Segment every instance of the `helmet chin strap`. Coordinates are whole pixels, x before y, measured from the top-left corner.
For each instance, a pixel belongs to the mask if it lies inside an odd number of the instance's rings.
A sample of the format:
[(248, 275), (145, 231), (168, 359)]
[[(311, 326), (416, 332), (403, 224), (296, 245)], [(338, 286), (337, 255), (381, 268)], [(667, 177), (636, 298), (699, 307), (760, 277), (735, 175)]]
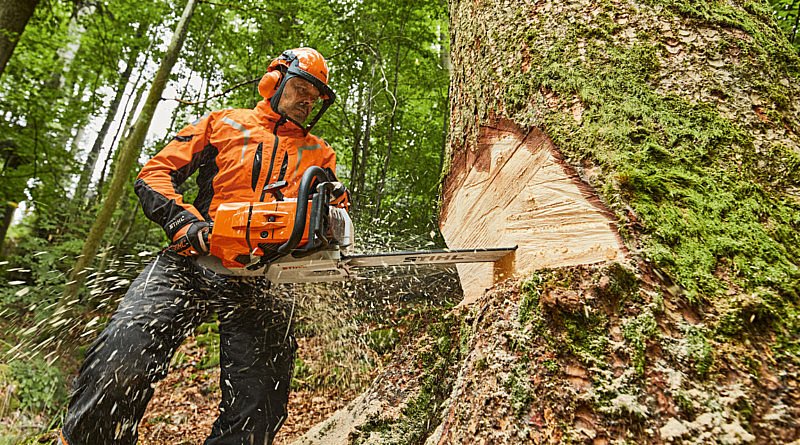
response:
[(275, 94), (269, 99), (270, 105), (273, 111), (280, 115), (283, 120), (294, 124), (303, 130), (304, 134), (308, 134), (311, 128), (304, 125), (291, 117), (279, 107), (280, 101), (286, 84), (289, 79), (297, 76), (292, 76), (282, 73), (282, 77), (277, 90)]

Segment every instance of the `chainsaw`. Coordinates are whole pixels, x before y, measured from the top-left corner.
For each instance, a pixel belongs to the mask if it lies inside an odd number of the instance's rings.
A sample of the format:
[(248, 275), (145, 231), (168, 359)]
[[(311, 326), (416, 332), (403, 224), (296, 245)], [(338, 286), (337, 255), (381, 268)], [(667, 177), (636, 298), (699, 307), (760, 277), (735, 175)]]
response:
[[(288, 185), (286, 181), (266, 185), (265, 189), (274, 199), (268, 202), (247, 202), (225, 203), (218, 207), (210, 235), (210, 255), (195, 257), (198, 264), (222, 276), (265, 277), (275, 284), (286, 283), (308, 283), (342, 281), (357, 277), (357, 270), (361, 268), (432, 265), (484, 262), (497, 262), (516, 250), (517, 247), (418, 251), (403, 251), (379, 254), (347, 254), (352, 249), (354, 240), (353, 223), (348, 213), (349, 193), (329, 172), (319, 167), (313, 166), (306, 170), (301, 180), (297, 198), (284, 197), (281, 190)], [(186, 240), (180, 239), (167, 248), (177, 251), (185, 250)]]

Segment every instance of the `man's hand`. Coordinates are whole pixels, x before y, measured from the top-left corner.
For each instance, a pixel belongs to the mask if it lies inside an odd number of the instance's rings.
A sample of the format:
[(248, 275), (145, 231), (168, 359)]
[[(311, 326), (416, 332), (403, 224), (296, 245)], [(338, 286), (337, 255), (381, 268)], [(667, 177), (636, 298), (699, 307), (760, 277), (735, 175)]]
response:
[(331, 205), (344, 208), (349, 208), (349, 190), (340, 182), (332, 182), (334, 188), (331, 194), (332, 195), (330, 203)]
[(200, 255), (208, 255), (210, 251), (210, 244), (209, 237), (212, 226), (213, 225), (205, 221), (196, 221), (182, 228), (175, 236), (174, 245), (180, 244), (181, 239), (184, 237), (191, 247), (192, 252), (185, 252), (189, 249), (182, 249), (185, 251), (177, 252), (185, 255), (189, 254)]

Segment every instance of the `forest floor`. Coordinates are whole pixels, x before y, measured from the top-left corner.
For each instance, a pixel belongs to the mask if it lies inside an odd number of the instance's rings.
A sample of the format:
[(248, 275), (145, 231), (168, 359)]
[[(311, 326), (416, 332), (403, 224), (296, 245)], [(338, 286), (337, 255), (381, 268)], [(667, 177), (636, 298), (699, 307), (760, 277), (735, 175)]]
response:
[[(211, 367), (207, 359), (215, 353), (192, 337), (181, 346), (167, 377), (157, 385), (156, 390), (140, 425), (138, 442), (142, 445), (163, 445), (200, 444), (206, 439), (217, 416), (221, 395), (219, 389), (220, 369), (215, 362)], [(358, 395), (355, 389), (334, 389), (327, 387), (304, 387), (291, 390), (288, 409), (290, 415), (281, 429), (274, 445), (286, 445), (317, 423), (327, 418)], [(325, 349), (312, 339), (302, 337), (298, 339), (298, 355), (306, 363), (320, 359)]]

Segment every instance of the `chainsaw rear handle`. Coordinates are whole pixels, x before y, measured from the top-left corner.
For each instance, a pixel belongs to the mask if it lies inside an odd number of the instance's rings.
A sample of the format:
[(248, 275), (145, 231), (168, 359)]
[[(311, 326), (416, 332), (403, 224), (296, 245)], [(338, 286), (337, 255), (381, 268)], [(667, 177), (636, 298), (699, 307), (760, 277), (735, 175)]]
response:
[[(277, 253), (284, 255), (291, 253), (297, 246), (301, 240), (306, 228), (306, 218), (308, 211), (308, 200), (312, 190), (313, 181), (316, 179), (322, 184), (330, 181), (327, 172), (319, 166), (312, 166), (307, 168), (302, 177), (298, 192), (295, 222), (289, 239), (277, 248)], [(313, 233), (309, 233), (309, 245), (313, 245)], [(311, 225), (316, 229), (316, 223), (312, 221)], [(318, 216), (318, 212), (314, 212), (314, 216)]]

